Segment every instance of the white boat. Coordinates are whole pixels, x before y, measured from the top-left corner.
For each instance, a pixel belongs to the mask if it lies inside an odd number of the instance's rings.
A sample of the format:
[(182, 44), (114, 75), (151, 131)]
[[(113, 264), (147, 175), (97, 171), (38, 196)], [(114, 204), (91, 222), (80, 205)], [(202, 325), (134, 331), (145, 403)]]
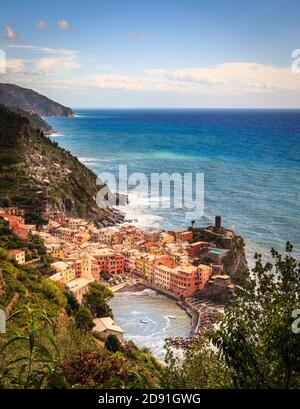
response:
[(176, 317), (174, 316), (167, 316), (167, 318), (172, 319), (176, 319)]
[(140, 320), (140, 322), (145, 324), (149, 322), (145, 320)]

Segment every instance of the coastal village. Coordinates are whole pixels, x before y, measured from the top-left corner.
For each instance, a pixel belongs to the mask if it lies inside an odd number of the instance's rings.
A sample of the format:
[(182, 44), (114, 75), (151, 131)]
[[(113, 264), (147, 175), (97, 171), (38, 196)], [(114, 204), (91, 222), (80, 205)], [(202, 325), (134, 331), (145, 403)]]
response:
[[(99, 228), (92, 222), (79, 218), (66, 217), (63, 212), (48, 206), (45, 210), (43, 217), (48, 223), (38, 229), (33, 225), (26, 224), (24, 211), (16, 207), (0, 209), (0, 217), (7, 221), (10, 227), (20, 239), (26, 239), (31, 235), (38, 235), (43, 241), (48, 254), (51, 260), (50, 264), (52, 273), (48, 278), (68, 287), (80, 304), (84, 294), (88, 291), (90, 283), (94, 281), (104, 283), (114, 292), (119, 290), (128, 285), (137, 285), (142, 284), (149, 288), (175, 299), (190, 311), (197, 313), (200, 305), (195, 305), (194, 294), (200, 291), (217, 292), (232, 294), (234, 290), (234, 286), (229, 275), (223, 273), (222, 257), (230, 250), (223, 248), (217, 248), (215, 244), (207, 241), (193, 241), (193, 229), (185, 231), (166, 231), (158, 230), (147, 232), (129, 223), (124, 223), (116, 226)], [(109, 330), (122, 338), (122, 331), (112, 320), (104, 318), (97, 320), (96, 325), (102, 328), (102, 332)], [(28, 263), (25, 258), (25, 251), (18, 249), (13, 249), (8, 251), (18, 264)], [(217, 216), (212, 230), (217, 234), (230, 235), (230, 231), (221, 228), (221, 217)], [(200, 262), (205, 259), (205, 263)]]

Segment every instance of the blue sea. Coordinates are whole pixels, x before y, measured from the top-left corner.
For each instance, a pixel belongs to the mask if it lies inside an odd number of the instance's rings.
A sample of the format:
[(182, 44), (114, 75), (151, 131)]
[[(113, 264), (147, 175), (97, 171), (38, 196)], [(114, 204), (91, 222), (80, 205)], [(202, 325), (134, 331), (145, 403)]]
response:
[[(206, 225), (212, 222), (215, 215), (221, 215), (224, 226), (233, 229), (245, 238), (248, 260), (252, 266), (253, 254), (258, 251), (266, 256), (272, 246), (282, 251), (287, 240), (293, 242), (297, 258), (300, 253), (300, 214), (299, 210), (300, 186), (300, 110), (167, 110), (105, 109), (93, 110), (75, 109), (76, 117), (52, 117), (46, 119), (57, 132), (50, 137), (78, 157), (87, 166), (97, 173), (112, 172), (117, 175), (119, 164), (128, 164), (128, 173), (141, 172), (149, 176), (151, 172), (166, 172), (170, 174), (177, 172), (195, 172), (204, 173), (205, 187), (205, 202), (204, 216), (196, 220), (196, 225)], [(185, 216), (186, 209), (155, 209), (146, 207), (139, 209), (126, 209), (128, 218), (134, 218), (137, 224), (145, 228), (183, 229), (191, 223)]]

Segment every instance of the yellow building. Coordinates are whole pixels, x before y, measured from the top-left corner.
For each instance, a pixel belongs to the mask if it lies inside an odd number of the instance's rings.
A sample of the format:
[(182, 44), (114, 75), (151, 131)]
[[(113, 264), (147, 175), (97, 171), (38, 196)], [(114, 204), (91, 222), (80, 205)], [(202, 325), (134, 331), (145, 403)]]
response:
[(161, 232), (159, 236), (159, 244), (164, 245), (171, 242), (174, 242), (175, 239), (173, 235), (163, 232)]
[(51, 251), (51, 256), (55, 258), (63, 259), (65, 257), (65, 253), (63, 248), (59, 246), (58, 248), (53, 248), (52, 253)]
[(136, 273), (144, 277), (145, 275), (145, 262), (147, 255), (147, 254), (139, 252), (140, 253), (137, 253), (135, 257), (135, 261)]
[(158, 258), (154, 255), (150, 254), (146, 256), (144, 263), (144, 275), (147, 281), (152, 281), (154, 269), (155, 263), (157, 259)]
[(155, 266), (153, 276), (153, 282), (158, 286), (163, 289), (170, 290), (171, 274), (173, 270), (172, 268), (163, 264), (160, 264)]
[(90, 237), (90, 234), (86, 232), (82, 231), (79, 232), (79, 233), (75, 235), (75, 240), (78, 245), (80, 245), (84, 243), (89, 241)]
[(64, 278), (64, 282), (67, 283), (75, 279), (76, 277), (76, 273), (74, 268), (73, 267), (72, 263), (69, 262), (59, 261), (51, 264), (51, 266), (52, 270), (56, 273), (60, 273), (62, 274)]

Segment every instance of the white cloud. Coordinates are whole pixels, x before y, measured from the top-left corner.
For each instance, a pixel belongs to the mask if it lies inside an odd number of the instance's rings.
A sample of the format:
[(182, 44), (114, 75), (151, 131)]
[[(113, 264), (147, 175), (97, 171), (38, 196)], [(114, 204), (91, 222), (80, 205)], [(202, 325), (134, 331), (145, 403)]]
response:
[(38, 71), (42, 71), (44, 73), (50, 72), (50, 71), (54, 72), (54, 71), (58, 73), (64, 71), (64, 72), (68, 72), (81, 66), (81, 64), (71, 59), (59, 58), (52, 57), (48, 58), (42, 58), (38, 60), (36, 64), (36, 68)]
[[(12, 76), (14, 82), (19, 82), (30, 87), (56, 91), (66, 90), (66, 95), (82, 95), (91, 97), (91, 101), (99, 95), (119, 96), (126, 95), (130, 102), (130, 97), (145, 98), (146, 105), (148, 98), (159, 106), (164, 99), (171, 106), (206, 106), (232, 106), (299, 107), (300, 95), (300, 74), (293, 74), (290, 67), (285, 68), (255, 63), (236, 62), (221, 64), (209, 67), (191, 67), (175, 69), (151, 68), (140, 74), (121, 74), (99, 70), (97, 74), (92, 74), (87, 71), (87, 65), (83, 71), (71, 73), (75, 68), (79, 68), (81, 63), (77, 61), (77, 54), (53, 54), (49, 53), (34, 62), (34, 69), (31, 75), (28, 69), (23, 73), (18, 72)], [(22, 65), (16, 61), (15, 69), (23, 69)], [(93, 65), (91, 69), (95, 72), (97, 67)]]
[[(300, 94), (300, 75), (293, 74), (290, 68), (282, 68), (254, 63), (243, 63), (238, 62), (217, 65), (212, 67), (184, 68), (173, 70), (159, 68), (147, 69), (143, 75), (129, 75), (100, 73), (91, 75), (72, 76), (67, 79), (63, 79), (58, 76), (49, 80), (49, 86), (85, 91), (92, 90), (115, 90), (124, 91), (173, 93), (197, 96), (211, 96), (215, 98), (222, 96), (232, 97), (241, 96), (245, 97), (253, 95), (270, 95), (281, 92), (288, 92)], [(80, 66), (78, 62), (72, 58), (56, 57), (49, 57), (38, 60), (36, 68), (45, 73), (58, 73), (64, 71), (68, 72)]]
[(45, 28), (46, 24), (45, 20), (39, 20), (37, 23), (37, 27), (40, 28)]
[(10, 41), (15, 41), (17, 39), (17, 35), (16, 33), (10, 25), (6, 25), (5, 29), (4, 38)]
[[(19, 50), (17, 49), (31, 51), (34, 53), (31, 58), (15, 60), (19, 62), (23, 61), (22, 65), (18, 71), (24, 71), (23, 74), (27, 75), (45, 75), (48, 73), (59, 75), (65, 72), (69, 72), (83, 65), (77, 61), (79, 52), (77, 50), (43, 47), (30, 44), (29, 45), (19, 44), (14, 44), (4, 47), (8, 50), (12, 49)], [(34, 55), (36, 53), (39, 55)]]
[(24, 69), (25, 65), (26, 62), (24, 60), (20, 59), (6, 59), (6, 69), (7, 71), (16, 72), (20, 72)]
[(70, 31), (71, 29), (70, 23), (66, 20), (63, 18), (59, 20), (58, 23), (59, 28), (64, 31)]
[(280, 90), (300, 91), (300, 76), (293, 74), (291, 68), (283, 68), (256, 63), (232, 62), (209, 67), (184, 68), (172, 70), (168, 70), (160, 68), (154, 68), (146, 70), (147, 74), (173, 84), (180, 84), (182, 88), (192, 91), (222, 92), (227, 94), (248, 93), (269, 93)]
[(57, 55), (62, 55), (68, 57), (74, 57), (78, 55), (80, 51), (68, 49), (55, 48), (43, 47), (30, 44), (29, 45), (15, 44), (11, 44), (13, 45), (9, 45), (5, 48), (24, 49), (31, 50), (33, 51), (50, 54)]
[(261, 94), (270, 94), (280, 91), (300, 92), (300, 75), (293, 74), (290, 68), (282, 68), (266, 65), (254, 63), (243, 63), (238, 62), (217, 65), (212, 67), (185, 68), (173, 70), (169, 70), (160, 68), (147, 69), (144, 75), (137, 75), (101, 74), (89, 76), (85, 76), (78, 79), (74, 78), (67, 82), (68, 86), (78, 88), (91, 87), (101, 89), (108, 89), (134, 91), (173, 92), (190, 94), (209, 95), (238, 95)]
[(32, 73), (39, 74), (44, 74), (57, 72), (55, 73), (59, 74), (65, 72), (69, 72), (77, 68), (81, 67), (82, 64), (76, 60), (78, 56), (79, 52), (76, 50), (72, 50), (60, 48), (55, 48), (43, 47), (31, 44), (11, 44), (5, 48), (12, 49), (18, 49), (32, 51), (39, 54), (45, 55), (45, 57), (39, 58), (35, 57), (27, 61), (30, 67), (26, 67), (27, 72), (31, 71)]

